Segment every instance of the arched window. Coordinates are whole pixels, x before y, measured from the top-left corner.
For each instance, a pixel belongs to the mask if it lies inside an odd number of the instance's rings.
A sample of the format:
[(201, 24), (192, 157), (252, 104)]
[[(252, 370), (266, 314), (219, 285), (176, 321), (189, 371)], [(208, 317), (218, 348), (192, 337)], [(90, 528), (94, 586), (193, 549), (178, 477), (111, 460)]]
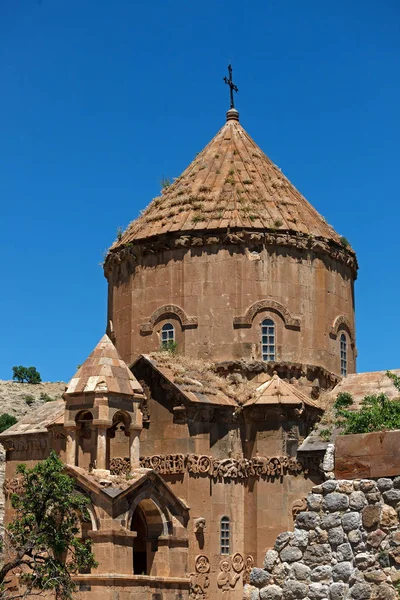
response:
[(164, 324), (161, 330), (161, 346), (164, 348), (168, 348), (174, 341), (175, 343), (175, 330), (174, 326), (170, 323), (165, 323), (167, 324)]
[(347, 341), (346, 337), (344, 333), (342, 333), (340, 337), (340, 357), (341, 375), (346, 377), (347, 373)]
[(221, 518), (220, 527), (220, 554), (230, 554), (230, 521), (228, 517), (225, 516)]
[(262, 360), (267, 361), (275, 361), (276, 357), (275, 327), (274, 322), (270, 319), (266, 319), (261, 322), (262, 330)]

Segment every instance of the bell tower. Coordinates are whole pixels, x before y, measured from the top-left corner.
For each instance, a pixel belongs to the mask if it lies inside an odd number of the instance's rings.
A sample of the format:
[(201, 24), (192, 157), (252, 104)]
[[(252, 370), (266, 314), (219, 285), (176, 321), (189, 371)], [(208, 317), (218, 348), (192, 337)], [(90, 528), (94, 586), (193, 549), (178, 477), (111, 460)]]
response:
[[(86, 468), (100, 474), (108, 474), (112, 460), (120, 453), (124, 456), (129, 456), (130, 469), (139, 467), (139, 435), (142, 428), (142, 416), (139, 406), (144, 397), (142, 388), (122, 359), (108, 336), (104, 335), (95, 348), (71, 380), (64, 395), (66, 401), (64, 424), (67, 434), (66, 462), (70, 465)], [(121, 435), (118, 446), (113, 447), (117, 429)]]

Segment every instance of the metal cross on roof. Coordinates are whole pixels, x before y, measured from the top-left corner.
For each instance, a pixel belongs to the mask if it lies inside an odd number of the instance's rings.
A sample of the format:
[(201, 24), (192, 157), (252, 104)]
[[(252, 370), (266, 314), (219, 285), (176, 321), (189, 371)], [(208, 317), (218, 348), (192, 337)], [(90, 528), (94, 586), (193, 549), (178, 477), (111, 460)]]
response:
[(233, 91), (238, 92), (238, 90), (237, 86), (233, 83), (232, 78), (232, 67), (230, 63), (228, 66), (229, 79), (225, 76), (224, 79), (225, 83), (229, 85), (230, 89), (230, 108), (233, 109), (234, 107), (234, 102)]

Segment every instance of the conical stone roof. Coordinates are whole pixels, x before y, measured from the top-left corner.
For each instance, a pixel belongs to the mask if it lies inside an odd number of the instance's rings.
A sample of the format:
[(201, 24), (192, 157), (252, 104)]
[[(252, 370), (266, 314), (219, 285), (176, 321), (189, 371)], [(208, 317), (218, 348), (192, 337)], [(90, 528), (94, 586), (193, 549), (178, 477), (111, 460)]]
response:
[(131, 396), (135, 395), (142, 394), (143, 390), (139, 383), (120, 356), (117, 350), (108, 336), (104, 335), (95, 348), (70, 381), (64, 395), (100, 392)]
[(141, 216), (131, 223), (120, 239), (112, 246), (111, 251), (125, 245), (169, 233), (184, 233), (233, 229), (286, 231), (319, 237), (341, 244), (340, 236), (296, 189), (273, 162), (266, 156), (247, 133), (238, 121), (238, 112), (230, 110), (225, 124), (212, 140), (196, 157), (186, 170), (170, 185), (164, 188), (160, 197), (155, 198)]

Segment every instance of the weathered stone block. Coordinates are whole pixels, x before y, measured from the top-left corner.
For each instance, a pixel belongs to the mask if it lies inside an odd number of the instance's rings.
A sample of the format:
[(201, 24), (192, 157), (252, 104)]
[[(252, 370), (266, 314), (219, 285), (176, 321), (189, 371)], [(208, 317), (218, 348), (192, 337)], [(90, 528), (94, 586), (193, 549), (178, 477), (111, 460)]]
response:
[(283, 562), (289, 562), (289, 563), (297, 561), (301, 559), (303, 555), (303, 554), (299, 547), (287, 546), (286, 547), (282, 549), (280, 553), (280, 557)]
[(303, 558), (304, 563), (311, 566), (316, 565), (323, 563), (330, 562), (332, 556), (331, 551), (329, 544), (315, 544), (315, 545), (307, 547), (304, 553)]
[(274, 549), (279, 552), (282, 549), (288, 544), (292, 536), (292, 532), (283, 532), (277, 536), (274, 547)]
[(271, 574), (270, 572), (260, 568), (254, 567), (250, 574), (250, 584), (258, 588), (266, 586), (269, 582), (271, 578)]
[(293, 533), (293, 536), (290, 542), (291, 547), (292, 546), (296, 546), (302, 548), (306, 547), (308, 543), (309, 539), (309, 533), (307, 530), (303, 529), (298, 529), (296, 528)]
[(331, 480), (327, 481), (326, 481), (321, 485), (323, 493), (323, 494), (327, 494), (332, 492), (336, 490), (338, 484), (337, 481)]
[(370, 505), (365, 507), (362, 511), (362, 520), (363, 524), (366, 529), (371, 529), (376, 527), (379, 523), (381, 512), (381, 506), (377, 505)]
[(389, 490), (393, 488), (393, 483), (391, 479), (387, 478), (379, 478), (376, 483), (379, 490), (382, 492)]
[(321, 509), (322, 505), (322, 499), (323, 499), (321, 494), (317, 494), (309, 493), (307, 497), (307, 506), (309, 510), (314, 511), (318, 511)]
[(314, 581), (330, 581), (332, 577), (332, 568), (330, 565), (326, 564), (327, 565), (321, 565), (314, 568), (313, 569), (311, 573), (311, 580)]
[(267, 551), (264, 560), (264, 569), (268, 571), (272, 571), (273, 568), (277, 561), (279, 557), (279, 555), (277, 551), (272, 549)]
[(332, 577), (334, 581), (341, 581), (348, 582), (351, 574), (352, 574), (353, 568), (352, 563), (348, 561), (343, 561), (333, 566), (332, 571)]
[(363, 553), (357, 553), (354, 558), (354, 562), (358, 569), (359, 569), (363, 571), (371, 567), (375, 564), (375, 557), (373, 554)]
[(310, 576), (311, 571), (310, 567), (309, 567), (304, 564), (300, 562), (296, 562), (292, 564), (292, 572), (295, 579), (303, 581), (304, 580), (308, 580)]
[(350, 593), (351, 597), (355, 600), (368, 600), (371, 596), (371, 592), (372, 590), (370, 585), (361, 583), (356, 583), (351, 589)]
[(359, 513), (357, 512), (348, 512), (350, 513), (345, 513), (342, 518), (342, 526), (344, 530), (344, 531), (348, 532), (353, 530), (359, 528), (361, 522), (361, 518)]
[(323, 501), (323, 509), (332, 512), (336, 511), (345, 510), (349, 507), (349, 498), (347, 495), (336, 492), (333, 492), (326, 495)]
[(329, 585), (319, 582), (315, 582), (317, 583), (311, 583), (309, 587), (308, 596), (310, 600), (322, 600), (328, 597), (329, 593)]
[(366, 499), (365, 494), (361, 491), (355, 491), (350, 494), (350, 498), (349, 505), (350, 509), (357, 511), (361, 511), (363, 507), (367, 505), (368, 503)]
[(310, 512), (300, 512), (296, 519), (296, 527), (303, 529), (309, 530), (314, 529), (319, 525), (320, 521), (320, 517), (316, 513)]
[(335, 582), (330, 585), (329, 593), (330, 591), (330, 599), (333, 600), (344, 600), (347, 598), (349, 587), (347, 584), (340, 582)]
[(342, 527), (336, 527), (328, 530), (328, 540), (330, 544), (336, 546), (343, 543), (345, 539), (345, 535)]
[(350, 544), (348, 543), (344, 543), (338, 546), (336, 555), (338, 562), (352, 560), (353, 556), (353, 552)]
[(340, 512), (334, 512), (336, 513), (328, 514), (322, 517), (320, 523), (320, 527), (323, 529), (331, 529), (329, 528), (340, 526), (342, 521), (342, 516)]
[(282, 598), (283, 592), (282, 588), (280, 586), (274, 585), (268, 585), (260, 590), (260, 599), (263, 600), (279, 600)]
[(387, 503), (394, 504), (400, 501), (400, 489), (392, 489), (390, 490), (386, 491), (382, 494), (384, 498)]
[(382, 508), (380, 518), (380, 526), (382, 530), (389, 529), (397, 525), (398, 523), (398, 518), (397, 513), (395, 509), (388, 505), (383, 505)]
[(308, 585), (304, 583), (293, 580), (285, 581), (283, 588), (283, 596), (285, 600), (293, 600), (302, 599), (306, 597), (308, 593)]

